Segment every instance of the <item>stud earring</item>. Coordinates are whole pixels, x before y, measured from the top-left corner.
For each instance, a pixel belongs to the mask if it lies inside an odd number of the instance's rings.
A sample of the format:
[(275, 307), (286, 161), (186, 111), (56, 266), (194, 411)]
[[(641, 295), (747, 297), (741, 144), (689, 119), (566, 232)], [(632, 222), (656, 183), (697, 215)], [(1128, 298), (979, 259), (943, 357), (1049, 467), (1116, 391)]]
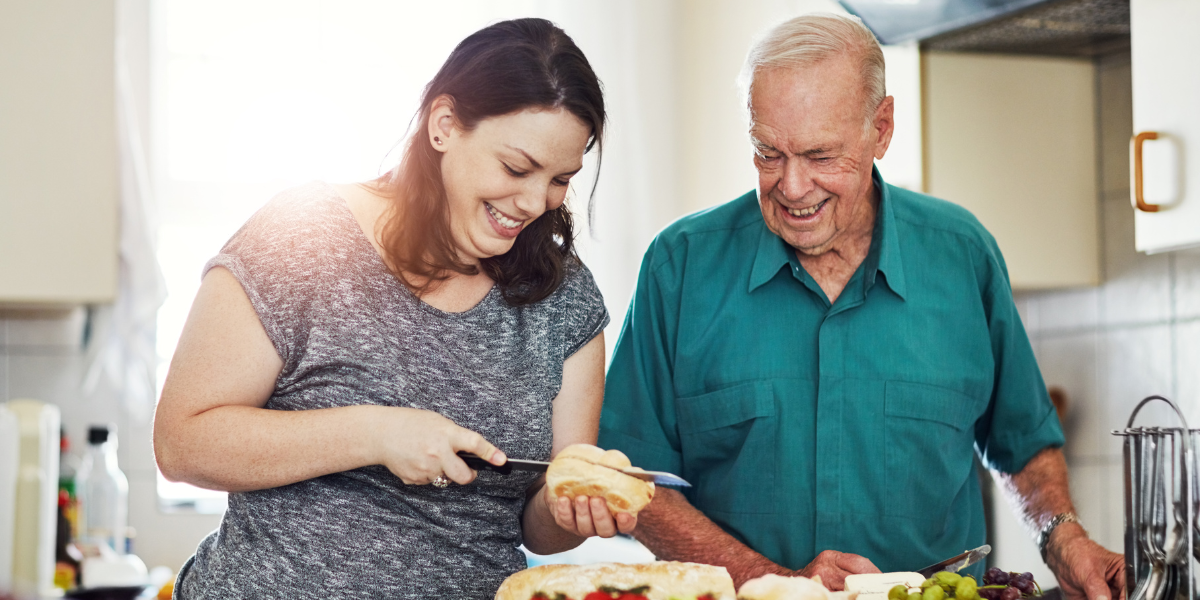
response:
[(435, 143), (439, 145), (442, 145), (443, 142), (442, 141), (440, 138), (440, 137), (435, 136), (434, 139)]

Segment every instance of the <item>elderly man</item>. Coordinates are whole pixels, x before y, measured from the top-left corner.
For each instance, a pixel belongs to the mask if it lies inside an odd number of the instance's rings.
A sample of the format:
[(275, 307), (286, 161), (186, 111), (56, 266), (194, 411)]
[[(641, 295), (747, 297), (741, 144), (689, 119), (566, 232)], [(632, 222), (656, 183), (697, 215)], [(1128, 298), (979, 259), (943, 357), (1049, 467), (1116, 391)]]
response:
[(952, 204), (885, 184), (872, 162), (884, 156), (893, 133), (893, 98), (885, 96), (883, 55), (871, 33), (852, 17), (817, 15), (796, 18), (774, 29), (752, 50), (747, 60), (749, 128), (759, 180), (757, 192), (675, 222), (659, 235), (644, 256), (637, 287), (608, 375), (599, 443), (625, 451), (638, 466), (679, 472), (695, 485), (684, 493), (662, 489), (641, 516), (635, 536), (659, 557), (724, 565), (738, 582), (767, 573), (817, 575), (837, 590), (848, 573), (914, 569), (985, 543), (983, 508), (974, 451), (1008, 489), (1068, 596), (1100, 600), (1121, 596), (1124, 560), (1091, 541), (1073, 514), (1058, 422), (1013, 302), (1005, 265), (994, 240), (968, 212)]

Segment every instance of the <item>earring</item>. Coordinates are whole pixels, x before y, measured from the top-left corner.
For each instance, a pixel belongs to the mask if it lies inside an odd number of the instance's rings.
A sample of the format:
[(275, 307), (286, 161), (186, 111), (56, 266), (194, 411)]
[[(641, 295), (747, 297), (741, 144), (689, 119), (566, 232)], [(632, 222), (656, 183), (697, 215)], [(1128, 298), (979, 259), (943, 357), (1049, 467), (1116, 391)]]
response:
[(443, 142), (442, 141), (440, 138), (440, 137), (435, 136), (434, 139), (435, 143), (439, 145), (442, 145)]

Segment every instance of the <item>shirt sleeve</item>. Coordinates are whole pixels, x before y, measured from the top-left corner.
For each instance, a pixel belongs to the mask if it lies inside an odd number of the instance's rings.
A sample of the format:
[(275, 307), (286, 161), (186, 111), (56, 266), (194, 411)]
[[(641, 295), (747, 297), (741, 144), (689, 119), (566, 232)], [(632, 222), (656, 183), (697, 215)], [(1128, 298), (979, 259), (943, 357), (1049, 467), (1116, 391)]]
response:
[(1004, 260), (994, 240), (988, 235), (984, 265), (979, 270), (981, 278), (981, 292), (988, 322), (995, 367), (993, 392), (987, 411), (976, 427), (976, 443), (983, 462), (988, 468), (1011, 474), (1021, 471), (1033, 456), (1047, 447), (1061, 447), (1064, 443), (1063, 433), (1024, 327), (1015, 305)]
[(662, 470), (678, 473), (681, 469), (681, 455), (675, 407), (673, 379), (673, 343), (677, 323), (679, 278), (670, 256), (658, 256), (662, 241), (656, 240), (644, 257), (633, 297), (614, 351), (606, 379), (604, 404), (600, 422), (599, 445), (604, 448), (617, 449), (627, 454), (633, 464), (649, 470)]
[(330, 249), (323, 241), (329, 238), (332, 219), (328, 218), (328, 206), (314, 200), (311, 188), (304, 187), (282, 193), (254, 214), (204, 267), (203, 274), (216, 267), (226, 268), (241, 285), (274, 347), (284, 362), (285, 371), (291, 368), (305, 347), (312, 317), (309, 313), (317, 283), (328, 268)]
[(603, 331), (611, 320), (602, 295), (589, 269), (580, 262), (572, 269), (563, 285), (567, 287), (565, 299), (567, 300), (564, 360), (576, 353)]

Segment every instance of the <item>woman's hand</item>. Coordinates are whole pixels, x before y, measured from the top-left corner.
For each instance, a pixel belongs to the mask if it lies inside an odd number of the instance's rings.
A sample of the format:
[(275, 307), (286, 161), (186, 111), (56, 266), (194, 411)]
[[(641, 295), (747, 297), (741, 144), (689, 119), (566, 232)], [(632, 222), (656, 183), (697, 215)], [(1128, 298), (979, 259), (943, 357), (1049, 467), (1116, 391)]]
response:
[(503, 453), (476, 432), (459, 426), (446, 417), (428, 410), (407, 408), (379, 407), (380, 413), (374, 421), (373, 435), (374, 461), (385, 466), (406, 484), (413, 485), (429, 484), (442, 475), (459, 484), (466, 485), (475, 479), (477, 473), (455, 454), (460, 451), (470, 452), (496, 465), (502, 465), (507, 459)]
[(557, 524), (566, 531), (578, 537), (588, 537), (597, 536), (609, 539), (618, 533), (630, 534), (637, 525), (637, 516), (620, 512), (614, 516), (608, 509), (603, 497), (578, 496), (573, 499), (565, 497), (556, 497), (548, 486), (543, 486), (542, 498)]

